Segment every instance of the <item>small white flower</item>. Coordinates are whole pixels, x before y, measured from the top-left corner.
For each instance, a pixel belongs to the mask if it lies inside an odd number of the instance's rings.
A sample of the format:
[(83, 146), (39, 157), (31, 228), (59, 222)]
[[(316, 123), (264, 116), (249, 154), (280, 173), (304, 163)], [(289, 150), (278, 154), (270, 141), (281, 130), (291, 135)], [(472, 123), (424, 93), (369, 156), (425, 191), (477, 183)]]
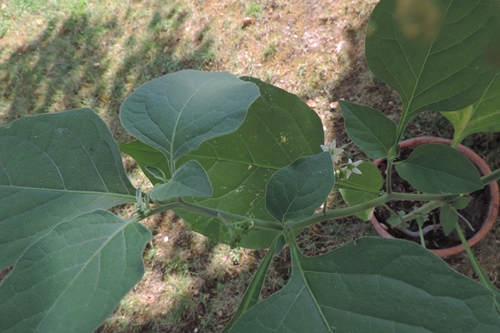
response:
[(346, 179), (348, 179), (352, 173), (361, 174), (362, 174), (360, 170), (356, 167), (363, 162), (361, 160), (354, 162), (353, 163), (351, 159), (348, 159), (348, 164), (344, 167), (341, 169), (346, 171)]
[(322, 150), (325, 152), (329, 152), (331, 155), (332, 160), (334, 163), (338, 163), (340, 154), (342, 154), (344, 150), (340, 148), (336, 148), (336, 140), (333, 140), (330, 145), (331, 146), (321, 145)]

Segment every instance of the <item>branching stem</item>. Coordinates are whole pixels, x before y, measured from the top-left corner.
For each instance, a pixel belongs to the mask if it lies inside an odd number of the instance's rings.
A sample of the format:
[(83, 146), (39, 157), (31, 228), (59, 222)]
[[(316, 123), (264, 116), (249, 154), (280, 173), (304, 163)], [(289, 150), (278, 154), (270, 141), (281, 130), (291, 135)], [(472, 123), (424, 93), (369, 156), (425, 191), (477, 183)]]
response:
[(357, 205), (325, 211), (315, 214), (309, 218), (296, 222), (286, 222), (283, 224), (277, 221), (270, 221), (250, 218), (246, 216), (226, 212), (211, 208), (201, 206), (193, 203), (187, 202), (180, 198), (172, 202), (151, 207), (141, 216), (136, 219), (139, 220), (155, 214), (170, 210), (180, 209), (192, 212), (213, 218), (217, 218), (221, 215), (233, 221), (245, 221), (250, 219), (254, 222), (252, 228), (280, 232), (288, 228), (295, 230), (299, 230), (317, 222), (349, 216), (365, 210), (373, 208), (392, 200), (415, 201), (431, 201), (413, 212), (408, 214), (401, 218), (403, 222), (411, 220), (433, 209), (440, 207), (446, 202), (455, 199), (457, 195), (417, 194), (393, 193), (384, 193), (379, 197)]

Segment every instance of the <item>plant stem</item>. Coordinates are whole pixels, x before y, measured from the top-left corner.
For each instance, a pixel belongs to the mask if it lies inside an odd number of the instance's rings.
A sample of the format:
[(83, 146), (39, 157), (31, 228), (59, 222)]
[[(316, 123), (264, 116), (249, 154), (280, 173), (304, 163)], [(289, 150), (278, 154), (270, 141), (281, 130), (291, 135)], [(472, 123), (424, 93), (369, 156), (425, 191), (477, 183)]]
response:
[(413, 201), (441, 201), (443, 202), (452, 200), (458, 197), (458, 195), (454, 195), (444, 194), (446, 195), (438, 194), (427, 194), (407, 193), (395, 192), (390, 194), (390, 200)]
[(396, 212), (390, 208), (387, 204), (383, 204), (384, 208), (388, 210), (389, 210), (389, 211), (392, 215), (397, 216), (400, 218), (400, 217), (397, 212)]
[(419, 231), (420, 240), (422, 247), (426, 248), (425, 247), (425, 245), (424, 234), (421, 226), (420, 224), (418, 225)]
[(456, 195), (419, 194), (391, 193), (392, 194), (386, 193), (379, 197), (357, 205), (327, 211), (325, 214), (321, 213), (315, 214), (311, 217), (302, 221), (296, 222), (286, 222), (284, 227), (289, 227), (296, 230), (306, 227), (314, 223), (330, 219), (334, 219), (356, 214), (357, 213), (383, 204), (389, 201), (394, 200), (419, 201), (423, 201), (434, 200), (409, 214), (414, 214), (413, 218), (409, 219), (410, 220), (416, 218), (418, 214), (420, 214), (439, 207), (445, 202), (453, 199), (457, 197)]
[(496, 309), (500, 312), (500, 291), (489, 279), (486, 273), (482, 268), (468, 244), (466, 239), (461, 230), (458, 223), (455, 228), (457, 232), (469, 258), (474, 269), (482, 284), (492, 292), (494, 296)]
[(460, 134), (456, 133), (455, 132), (451, 145), (449, 145), (453, 148), (456, 148), (460, 143)]
[[(387, 193), (391, 194), (392, 192), (392, 166), (393, 162), (392, 158), (388, 157), (387, 161), (386, 176), (386, 189)], [(392, 152), (392, 149), (397, 149), (393, 147), (391, 150)]]
[(171, 210), (178, 208), (179, 208), (179, 202), (176, 201), (171, 203), (159, 205), (148, 210), (145, 214), (140, 216), (139, 219), (141, 220), (153, 215), (155, 215), (166, 211)]
[(488, 285), (490, 281), (486, 274), (485, 273), (480, 267), (481, 267), (478, 262), (469, 246), (465, 237), (459, 225), (457, 224), (455, 228), (455, 229), (458, 234), (461, 241), (465, 248), (467, 254), (472, 264), (474, 269), (480, 280), (484, 285), (488, 286)]
[(330, 219), (334, 219), (347, 216), (352, 215), (364, 210), (369, 209), (382, 204), (390, 200), (390, 195), (386, 193), (379, 197), (363, 203), (349, 207), (341, 208), (333, 210), (327, 211), (325, 214), (321, 213), (315, 214), (311, 217), (307, 219), (297, 222), (286, 222), (284, 227), (289, 227), (295, 230), (304, 228), (314, 223), (319, 222)]
[(419, 216), (423, 215), (433, 210), (442, 206), (445, 202), (446, 201), (431, 201), (429, 202), (410, 213), (406, 214), (405, 216), (401, 217), (401, 223), (408, 222), (415, 219)]
[(500, 169), (498, 169), (482, 177), (481, 178), (481, 179), (485, 185), (491, 182), (496, 181), (499, 179), (500, 179)]
[(174, 202), (163, 205), (158, 206), (153, 208), (147, 212), (143, 218), (144, 218), (166, 211), (170, 210), (181, 209), (196, 213), (213, 218), (218, 219), (218, 214), (222, 214), (226, 218), (231, 220), (238, 221), (252, 220), (253, 224), (252, 228), (274, 231), (283, 231), (283, 226), (278, 222), (255, 219), (245, 216), (230, 213), (210, 208), (205, 207), (188, 202), (184, 201), (182, 198), (178, 198), (178, 200)]
[(408, 112), (408, 105), (404, 107), (399, 123), (397, 124), (396, 137), (396, 143), (390, 150), (387, 158), (386, 181), (386, 190), (388, 194), (392, 193), (392, 171), (393, 161), (396, 155), (399, 143), (400, 142), (405, 128), (408, 122), (407, 118)]
[(454, 210), (457, 215), (464, 221), (473, 232), (475, 232), (475, 230), (472, 226), (470, 222), (462, 215), (459, 213), (457, 212), (459, 211)]
[(408, 194), (395, 192), (397, 193), (384, 193), (379, 197), (363, 203), (349, 207), (335, 209), (315, 214), (309, 218), (296, 222), (286, 222), (284, 227), (280, 222), (255, 219), (245, 216), (222, 211), (187, 202), (180, 198), (176, 201), (155, 207), (139, 218), (138, 220), (169, 210), (182, 209), (202, 215), (218, 219), (218, 214), (222, 214), (226, 218), (235, 221), (253, 220), (253, 228), (272, 231), (282, 231), (288, 227), (297, 230), (318, 222), (353, 215), (357, 213), (380, 205), (392, 200), (421, 201), (432, 201), (423, 206), (402, 218), (403, 221), (414, 219), (418, 215), (424, 213), (440, 206), (445, 202), (453, 199), (457, 197), (456, 195), (418, 194), (410, 193)]

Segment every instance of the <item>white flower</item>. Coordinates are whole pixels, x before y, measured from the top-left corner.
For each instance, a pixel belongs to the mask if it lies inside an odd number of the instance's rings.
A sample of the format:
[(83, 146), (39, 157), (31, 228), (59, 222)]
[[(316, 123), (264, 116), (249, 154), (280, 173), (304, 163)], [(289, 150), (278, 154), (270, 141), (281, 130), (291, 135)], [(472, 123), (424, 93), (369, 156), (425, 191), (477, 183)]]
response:
[(342, 154), (344, 150), (340, 148), (336, 148), (336, 140), (333, 140), (330, 145), (331, 146), (321, 145), (322, 150), (325, 152), (329, 152), (331, 155), (332, 160), (334, 163), (338, 163), (340, 154)]
[(363, 162), (361, 160), (354, 162), (353, 163), (351, 159), (348, 159), (348, 164), (344, 167), (341, 169), (346, 171), (346, 179), (348, 179), (352, 173), (361, 174), (362, 174), (360, 170), (356, 167)]

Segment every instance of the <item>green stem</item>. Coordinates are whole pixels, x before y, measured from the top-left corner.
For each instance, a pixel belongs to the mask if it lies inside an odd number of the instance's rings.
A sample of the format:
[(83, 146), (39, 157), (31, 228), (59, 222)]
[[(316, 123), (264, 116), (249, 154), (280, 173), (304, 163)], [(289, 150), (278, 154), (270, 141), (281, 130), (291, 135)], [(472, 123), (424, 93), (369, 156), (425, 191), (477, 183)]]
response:
[(364, 210), (369, 209), (382, 204), (390, 200), (390, 195), (386, 193), (379, 197), (366, 202), (361, 204), (355, 205), (350, 207), (342, 208), (337, 209), (328, 211), (324, 214), (323, 213), (315, 214), (311, 217), (305, 220), (297, 222), (286, 222), (284, 227), (289, 227), (295, 230), (304, 228), (312, 224), (326, 220), (330, 219), (334, 219), (347, 216), (352, 215)]
[[(391, 157), (388, 157), (387, 161), (386, 178), (386, 189), (387, 193), (391, 194), (392, 192), (392, 169), (393, 161)], [(393, 149), (397, 149), (394, 147), (389, 151), (393, 151)]]
[[(433, 200), (437, 208), (447, 201), (457, 197), (458, 196), (429, 194), (423, 194), (385, 193), (379, 197), (357, 205), (328, 211), (325, 214), (321, 213), (315, 214), (310, 218), (297, 222), (286, 222), (284, 227), (289, 227), (296, 230), (304, 228), (315, 223), (330, 219), (334, 219), (356, 214), (357, 213), (383, 204), (389, 201), (394, 200), (417, 201), (426, 201)], [(425, 205), (419, 209), (422, 209)]]
[(405, 129), (409, 121), (408, 116), (408, 107), (407, 107), (402, 111), (402, 115), (398, 124), (397, 129), (397, 133), (396, 138), (397, 136), (397, 142), (400, 142)]
[(499, 179), (500, 179), (500, 169), (498, 169), (482, 177), (481, 178), (481, 179), (485, 185), (491, 182), (496, 181)]
[(396, 137), (396, 143), (389, 151), (389, 155), (387, 158), (386, 181), (386, 190), (388, 193), (392, 193), (392, 175), (393, 159), (394, 161), (396, 150), (397, 152), (398, 145), (401, 140), (401, 138), (408, 122), (407, 117), (407, 108), (404, 108), (399, 122), (397, 126)]
[(401, 217), (401, 223), (408, 222), (413, 220), (420, 216), (425, 214), (433, 210), (442, 206), (445, 202), (446, 201), (431, 201), (429, 202), (410, 213), (406, 214), (405, 216)]
[(424, 236), (422, 230), (422, 228), (420, 224), (418, 224), (419, 232), (420, 240), (422, 247), (426, 248), (424, 247), (426, 247), (425, 244)]
[(425, 194), (407, 193), (395, 192), (390, 194), (390, 200), (411, 201), (449, 201), (454, 199), (458, 197), (458, 195), (452, 195), (430, 194)]
[(390, 213), (395, 216), (399, 216), (398, 213), (397, 213), (393, 210), (386, 204), (383, 204), (384, 208), (388, 210), (389, 210)]
[(298, 222), (287, 222), (284, 227), (280, 222), (255, 219), (240, 215), (221, 211), (201, 206), (185, 201), (180, 198), (177, 201), (155, 207), (139, 218), (142, 219), (169, 210), (181, 209), (185, 210), (213, 218), (218, 218), (218, 214), (222, 214), (226, 218), (235, 221), (253, 220), (253, 228), (272, 231), (283, 231), (283, 229), (288, 227), (297, 230), (318, 222), (353, 215), (357, 213), (380, 205), (392, 200), (421, 201), (432, 201), (406, 216), (420, 212), (425, 209), (432, 208), (434, 204), (436, 208), (441, 206), (443, 202), (453, 199), (458, 196), (427, 194), (384, 193), (379, 197), (363, 203), (349, 207), (336, 209), (316, 214), (309, 218)]
[(460, 143), (460, 133), (458, 136), (456, 132), (453, 138), (452, 142), (450, 146), (453, 148), (456, 148)]
[(178, 208), (179, 208), (179, 202), (176, 201), (171, 203), (159, 205), (155, 207), (150, 209), (143, 215), (139, 216), (140, 220), (144, 219), (150, 216), (158, 214), (166, 211), (171, 210)]
[(196, 213), (213, 218), (218, 219), (218, 214), (222, 214), (226, 218), (235, 221), (239, 221), (252, 220), (253, 224), (252, 228), (274, 231), (283, 231), (283, 226), (278, 222), (255, 219), (245, 216), (234, 214), (213, 209), (197, 205), (196, 204), (184, 201), (182, 198), (178, 198), (178, 200), (174, 202), (163, 205), (160, 205), (148, 211), (142, 218), (144, 218), (166, 211), (170, 210), (181, 209)]
[(455, 228), (459, 236), (461, 241), (465, 248), (467, 254), (470, 260), (475, 272), (479, 278), (481, 283), (493, 293), (495, 299), (495, 303), (496, 309), (500, 312), (500, 291), (489, 279), (486, 273), (482, 268), (468, 244), (466, 239), (461, 230), (458, 223)]
[(458, 234), (461, 241), (465, 248), (467, 254), (472, 264), (474, 269), (480, 280), (485, 286), (489, 285), (490, 281), (485, 272), (481, 269), (479, 264), (472, 251), (468, 244), (466, 239), (458, 224), (457, 224), (455, 228), (455, 229)]

